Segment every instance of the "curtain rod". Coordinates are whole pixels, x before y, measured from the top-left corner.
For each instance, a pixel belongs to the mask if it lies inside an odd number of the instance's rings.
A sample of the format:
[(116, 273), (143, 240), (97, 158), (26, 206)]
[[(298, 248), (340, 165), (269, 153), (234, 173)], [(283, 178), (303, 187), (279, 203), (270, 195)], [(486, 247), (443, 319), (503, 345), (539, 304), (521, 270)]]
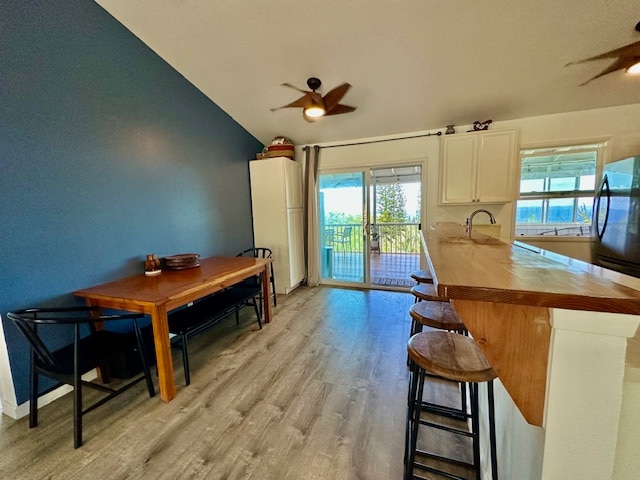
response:
[[(350, 146), (370, 144), (384, 142), (401, 140), (417, 138), (435, 136), (441, 136), (442, 132), (439, 131), (435, 133), (429, 133), (417, 135), (409, 136), (394, 138), (374, 140), (360, 142), (340, 144), (324, 146), (318, 146), (322, 149), (325, 148), (329, 148)], [(303, 150), (309, 149), (311, 147), (307, 145), (308, 146), (303, 147)]]

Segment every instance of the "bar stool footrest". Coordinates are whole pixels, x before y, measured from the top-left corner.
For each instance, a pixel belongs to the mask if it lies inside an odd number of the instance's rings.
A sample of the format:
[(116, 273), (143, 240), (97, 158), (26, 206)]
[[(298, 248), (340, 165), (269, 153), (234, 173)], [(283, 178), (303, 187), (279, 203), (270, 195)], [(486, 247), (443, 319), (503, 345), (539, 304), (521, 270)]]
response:
[(470, 414), (459, 409), (442, 405), (440, 405), (428, 402), (422, 402), (422, 411), (436, 414), (450, 418), (460, 420), (465, 420), (471, 418)]
[(450, 433), (472, 438), (474, 437), (474, 433), (456, 428), (440, 424), (427, 420), (420, 420), (420, 425), (424, 425), (430, 427)]
[[(466, 468), (475, 469), (475, 466), (471, 463), (448, 458), (437, 454), (417, 449), (416, 454), (427, 458), (457, 466)], [(421, 463), (416, 461), (415, 466), (416, 467), (425, 471), (438, 474), (447, 478), (458, 480), (467, 480), (467, 477), (462, 477), (450, 472), (444, 471), (435, 467)]]

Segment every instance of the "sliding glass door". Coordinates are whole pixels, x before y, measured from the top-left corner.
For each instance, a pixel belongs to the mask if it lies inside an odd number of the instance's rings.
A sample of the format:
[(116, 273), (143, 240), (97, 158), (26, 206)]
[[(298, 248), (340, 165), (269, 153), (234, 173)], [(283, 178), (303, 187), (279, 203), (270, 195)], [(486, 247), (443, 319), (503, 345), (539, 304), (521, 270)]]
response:
[(365, 261), (364, 227), (366, 223), (365, 172), (355, 172), (324, 174), (319, 175), (319, 188), (320, 234), (321, 266), (320, 270), (323, 281), (357, 283), (361, 284), (366, 282)]
[(375, 285), (386, 288), (405, 288), (414, 284), (409, 276), (412, 271), (420, 268), (420, 243), (419, 230), (421, 218), (422, 178), (422, 165), (383, 167), (354, 171), (330, 173), (321, 173), (319, 177), (319, 204), (321, 266), (320, 270), (322, 282), (330, 284), (357, 284), (361, 286)]
[(409, 287), (416, 283), (410, 279), (410, 273), (420, 268), (421, 245), (419, 232), (422, 214), (421, 208), (422, 188), (422, 165), (383, 167), (369, 170), (370, 182), (370, 212), (369, 217), (371, 225), (369, 229), (370, 253), (369, 258), (370, 284), (383, 287)]

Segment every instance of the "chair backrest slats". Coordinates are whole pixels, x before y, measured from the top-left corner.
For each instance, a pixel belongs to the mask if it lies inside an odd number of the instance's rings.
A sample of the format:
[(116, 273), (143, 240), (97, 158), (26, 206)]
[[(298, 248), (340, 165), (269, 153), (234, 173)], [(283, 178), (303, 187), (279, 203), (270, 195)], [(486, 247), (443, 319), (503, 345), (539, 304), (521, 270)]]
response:
[(37, 330), (37, 324), (26, 321), (18, 315), (10, 314), (6, 315), (12, 320), (17, 327), (30, 343), (32, 349), (40, 360), (42, 362), (49, 368), (60, 371), (61, 369), (51, 352), (39, 336)]
[[(126, 320), (133, 319), (135, 325), (135, 319), (140, 318), (144, 315), (135, 313), (116, 315), (96, 315), (97, 311), (94, 307), (70, 307), (65, 308), (29, 309), (7, 313), (7, 318), (11, 319), (16, 326), (28, 341), (32, 350), (35, 354), (37, 360), (43, 368), (59, 372), (63, 370), (57, 359), (56, 355), (52, 351), (43, 340), (42, 334), (38, 330), (40, 325), (74, 325), (79, 333), (79, 325), (88, 324), (91, 332), (95, 331), (94, 326), (95, 322), (103, 322), (111, 320)], [(75, 342), (69, 342), (69, 344), (78, 342), (78, 337)]]
[(248, 249), (236, 255), (238, 257), (248, 257), (250, 256), (256, 258), (272, 258), (272, 250), (268, 248), (264, 247), (256, 247), (254, 248)]

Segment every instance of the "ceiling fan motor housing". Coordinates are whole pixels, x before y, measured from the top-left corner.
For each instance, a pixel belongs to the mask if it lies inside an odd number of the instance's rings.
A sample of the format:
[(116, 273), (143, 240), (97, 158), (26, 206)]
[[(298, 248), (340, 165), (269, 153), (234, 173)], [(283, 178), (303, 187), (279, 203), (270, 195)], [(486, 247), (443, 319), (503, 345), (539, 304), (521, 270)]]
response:
[(307, 84), (309, 88), (313, 91), (317, 90), (321, 85), (321, 80), (315, 77), (311, 77), (307, 80)]

